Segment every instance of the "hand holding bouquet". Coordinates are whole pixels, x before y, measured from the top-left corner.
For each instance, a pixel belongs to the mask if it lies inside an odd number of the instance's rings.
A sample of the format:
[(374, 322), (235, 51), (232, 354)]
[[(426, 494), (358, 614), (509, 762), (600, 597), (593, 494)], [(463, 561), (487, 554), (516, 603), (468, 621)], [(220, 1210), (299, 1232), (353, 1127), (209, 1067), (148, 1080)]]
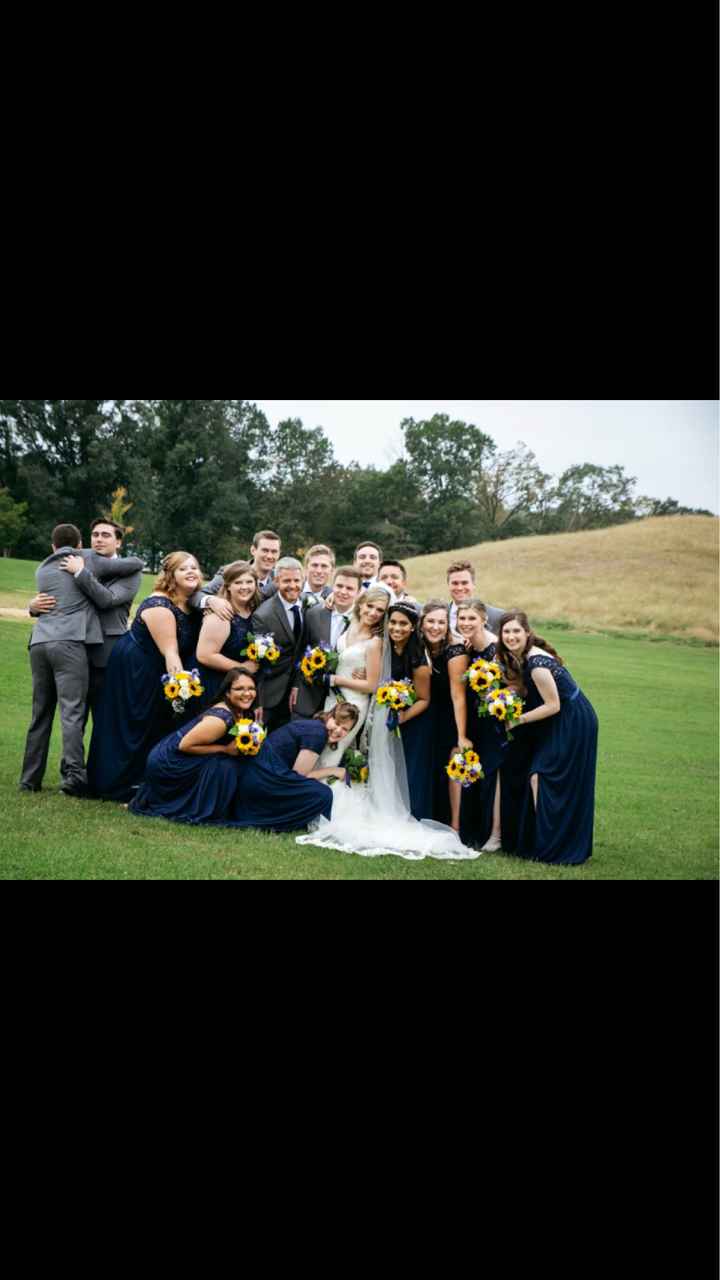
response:
[(178, 715), (183, 715), (186, 711), (188, 702), (194, 697), (201, 697), (205, 691), (201, 683), (199, 671), (195, 668), (192, 672), (182, 671), (172, 675), (167, 674), (162, 677), (162, 682), (166, 699), (171, 703), (173, 712)]
[(298, 668), (309, 686), (317, 683), (324, 683), (327, 676), (337, 672), (339, 661), (339, 654), (327, 645), (323, 644), (315, 648), (308, 646), (302, 659), (298, 664)]
[(391, 732), (395, 732), (400, 736), (399, 716), (401, 712), (408, 710), (418, 701), (418, 695), (411, 681), (406, 679), (401, 681), (394, 681), (379, 688), (376, 696), (378, 705), (388, 708), (387, 727)]
[(267, 737), (267, 732), (263, 726), (256, 721), (252, 721), (248, 719), (240, 719), (230, 731), (230, 735), (236, 739), (238, 751), (242, 754), (248, 756), (256, 756), (259, 752)]

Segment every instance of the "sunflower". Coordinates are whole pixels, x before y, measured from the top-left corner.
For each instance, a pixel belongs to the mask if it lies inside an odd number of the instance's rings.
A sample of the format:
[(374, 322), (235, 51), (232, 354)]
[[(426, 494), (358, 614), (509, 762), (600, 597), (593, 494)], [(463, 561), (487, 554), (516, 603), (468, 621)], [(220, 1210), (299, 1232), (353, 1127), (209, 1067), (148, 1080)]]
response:
[(491, 715), (499, 721), (503, 722), (507, 719), (508, 713), (507, 709), (503, 702), (499, 700), (495, 700), (491, 705), (489, 709)]
[(327, 664), (327, 659), (324, 653), (320, 651), (315, 651), (310, 660), (312, 666), (315, 671), (323, 669)]
[(466, 764), (470, 766), (475, 766), (480, 764), (480, 758), (475, 752), (471, 751), (467, 751), (465, 755)]
[(267, 651), (266, 658), (270, 663), (274, 663), (278, 661), (280, 657), (280, 651), (274, 647)]
[(194, 697), (200, 697), (204, 692), (204, 687), (200, 683), (196, 681), (192, 681), (190, 684), (190, 691)]
[(254, 662), (258, 661), (258, 650), (257, 645), (253, 643), (248, 647), (247, 652), (247, 659)]
[(173, 701), (180, 695), (180, 684), (174, 680), (168, 682), (165, 686), (165, 695), (167, 699)]
[(386, 687), (382, 687), (378, 692), (377, 696), (377, 700), (380, 705), (384, 705), (388, 703), (390, 698), (390, 690)]
[(366, 766), (360, 770), (360, 782), (367, 783), (369, 776), (369, 768)]

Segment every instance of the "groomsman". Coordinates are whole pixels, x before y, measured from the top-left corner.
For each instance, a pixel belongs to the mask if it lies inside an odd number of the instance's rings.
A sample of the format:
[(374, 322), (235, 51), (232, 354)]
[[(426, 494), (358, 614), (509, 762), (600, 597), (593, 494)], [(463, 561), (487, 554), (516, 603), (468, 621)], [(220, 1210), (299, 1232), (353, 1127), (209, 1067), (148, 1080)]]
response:
[(361, 575), (363, 590), (368, 590), (377, 585), (379, 570), (384, 557), (382, 548), (373, 542), (366, 541), (359, 544), (354, 554), (354, 566)]
[(280, 728), (290, 720), (289, 696), (301, 650), (304, 629), (301, 602), (301, 596), (304, 579), (304, 568), (298, 560), (287, 556), (277, 563), (275, 575), (276, 593), (263, 603), (253, 616), (250, 629), (254, 635), (272, 634), (280, 654), (279, 660), (271, 666), (265, 663), (260, 682), (259, 702), (264, 714), (265, 724), (269, 731)]
[(408, 583), (407, 571), (403, 563), (387, 560), (381, 565), (378, 577), (378, 584), (387, 586), (392, 593), (391, 604), (396, 604), (402, 602), (419, 606), (419, 602), (409, 594), (407, 589)]
[[(308, 646), (317, 647), (324, 644), (336, 649), (340, 639), (350, 626), (353, 609), (361, 590), (361, 576), (355, 569), (344, 567), (336, 571), (332, 588), (333, 606), (331, 612), (323, 604), (306, 611), (301, 646), (301, 655)], [(322, 684), (308, 685), (301, 673), (296, 672), (290, 697), (290, 710), (294, 716), (311, 718), (323, 708), (327, 692)]]
[(332, 593), (331, 581), (336, 567), (335, 555), (330, 548), (321, 543), (310, 548), (305, 557), (305, 568), (306, 578), (302, 593), (304, 608), (308, 597), (316, 596), (318, 601), (327, 599)]
[(61, 569), (64, 559), (81, 548), (82, 540), (78, 529), (71, 525), (58, 525), (52, 533), (52, 553), (36, 571), (39, 596), (54, 602), (50, 611), (43, 614), (36, 623), (30, 641), (30, 657), (33, 685), (32, 721), (27, 736), (20, 786), (22, 791), (37, 792), (41, 790), (46, 768), (55, 711), (59, 705), (63, 747), (62, 779), (61, 790), (69, 796), (83, 796), (87, 788), (83, 741), (89, 678), (87, 645), (103, 645), (103, 634), (97, 612), (72, 575)]
[[(264, 601), (272, 597), (276, 593), (275, 571), (281, 552), (282, 544), (280, 536), (271, 530), (264, 530), (255, 534), (251, 545), (250, 558), (251, 566), (258, 576), (259, 589)], [(216, 598), (223, 585), (226, 566), (222, 566), (218, 571), (214, 578), (190, 599), (190, 606), (200, 610), (208, 609), (226, 622), (231, 622), (234, 615), (232, 607), (228, 601)]]
[[(70, 556), (60, 562), (60, 568), (73, 575), (75, 582), (98, 611), (104, 639), (102, 645), (92, 645), (88, 651), (90, 664), (88, 700), (85, 717), (85, 724), (92, 709), (93, 715), (103, 689), (106, 670), (113, 650), (118, 641), (128, 630), (130, 610), (142, 583), (143, 562), (139, 558), (120, 559), (124, 530), (111, 521), (99, 517), (91, 524), (91, 545), (93, 558), (89, 560), (87, 551)], [(30, 605), (30, 614), (41, 615), (50, 612), (57, 603), (52, 596), (43, 595), (35, 598)], [(99, 557), (117, 572), (100, 582), (95, 574), (95, 557)]]
[[(463, 643), (457, 629), (457, 619), (458, 607), (477, 596), (475, 567), (468, 561), (457, 561), (449, 566), (447, 573), (448, 585), (451, 597), (450, 610), (450, 628), (456, 643)], [(497, 635), (500, 620), (505, 610), (487, 604), (488, 620), (488, 629)]]

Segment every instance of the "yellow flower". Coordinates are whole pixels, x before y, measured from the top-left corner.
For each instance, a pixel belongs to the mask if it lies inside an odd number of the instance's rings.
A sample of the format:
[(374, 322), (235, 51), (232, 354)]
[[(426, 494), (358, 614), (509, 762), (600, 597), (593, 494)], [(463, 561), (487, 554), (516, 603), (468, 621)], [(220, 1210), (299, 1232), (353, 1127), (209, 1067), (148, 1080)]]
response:
[(312, 681), (313, 675), (314, 673), (312, 665), (308, 659), (303, 659), (301, 665), (301, 670), (307, 681)]
[(196, 681), (192, 681), (190, 684), (190, 689), (193, 696), (197, 697), (201, 696), (204, 692), (204, 688), (200, 683)]
[(179, 696), (180, 690), (179, 684), (175, 681), (170, 681), (165, 686), (165, 695), (168, 700), (174, 700)]
[(369, 776), (369, 767), (363, 767), (360, 772), (360, 780), (364, 783), (368, 782)]
[(472, 751), (468, 751), (465, 756), (465, 760), (467, 765), (476, 765), (480, 763), (480, 758), (476, 753)]
[(312, 656), (310, 661), (315, 671), (320, 670), (326, 666), (327, 662), (325, 654), (321, 651), (315, 651)]
[(267, 655), (267, 659), (270, 663), (274, 663), (278, 661), (280, 657), (280, 653), (278, 649), (273, 647), (268, 651)]
[(253, 644), (248, 646), (247, 655), (248, 660), (255, 662), (258, 660), (258, 652), (257, 645)]
[(383, 687), (378, 692), (377, 696), (377, 700), (380, 705), (384, 705), (388, 703), (390, 694), (389, 688)]
[(494, 701), (489, 708), (490, 714), (503, 723), (507, 718), (507, 710), (503, 702), (499, 701)]

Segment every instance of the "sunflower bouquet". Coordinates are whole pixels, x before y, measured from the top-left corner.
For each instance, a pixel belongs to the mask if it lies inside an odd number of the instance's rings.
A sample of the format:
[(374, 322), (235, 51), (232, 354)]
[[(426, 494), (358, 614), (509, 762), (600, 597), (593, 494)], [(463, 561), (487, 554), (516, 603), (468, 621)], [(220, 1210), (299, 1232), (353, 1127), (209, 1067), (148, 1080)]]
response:
[(308, 646), (303, 657), (298, 664), (298, 668), (306, 681), (310, 685), (323, 680), (326, 675), (336, 673), (339, 662), (339, 654), (327, 645), (323, 644), (317, 647)]
[(498, 688), (492, 690), (487, 696), (487, 713), (494, 718), (498, 724), (504, 724), (509, 742), (513, 740), (512, 729), (516, 727), (524, 709), (524, 703), (517, 693), (508, 688)]
[(478, 713), (480, 717), (486, 716), (489, 712), (486, 700), (488, 693), (501, 687), (502, 671), (498, 663), (478, 658), (469, 668), (463, 678), (478, 696)]
[(478, 754), (470, 749), (454, 752), (451, 756), (446, 771), (449, 778), (461, 785), (464, 789), (468, 789), (477, 782), (484, 779), (485, 775)]
[(249, 719), (240, 719), (230, 731), (230, 735), (236, 739), (238, 750), (241, 754), (248, 756), (257, 756), (261, 748), (267, 737), (267, 730), (257, 722)]
[(246, 649), (241, 652), (241, 657), (250, 661), (259, 663), (264, 661), (272, 665), (278, 661), (281, 655), (272, 634), (256, 636), (249, 632), (247, 637), (248, 643)]
[(407, 680), (395, 681), (380, 687), (377, 692), (377, 704), (382, 707), (386, 707), (388, 711), (387, 724), (388, 729), (400, 736), (399, 714), (413, 706), (418, 700), (418, 695), (411, 681)]
[(348, 776), (352, 782), (359, 783), (367, 783), (369, 776), (368, 758), (361, 752), (350, 747), (345, 753), (342, 760), (342, 766), (347, 770)]
[(200, 672), (196, 669), (190, 672), (182, 671), (172, 675), (167, 674), (162, 677), (162, 681), (165, 697), (171, 704), (173, 712), (178, 715), (183, 715), (186, 711), (187, 705), (192, 698), (202, 696), (205, 691), (200, 678)]

